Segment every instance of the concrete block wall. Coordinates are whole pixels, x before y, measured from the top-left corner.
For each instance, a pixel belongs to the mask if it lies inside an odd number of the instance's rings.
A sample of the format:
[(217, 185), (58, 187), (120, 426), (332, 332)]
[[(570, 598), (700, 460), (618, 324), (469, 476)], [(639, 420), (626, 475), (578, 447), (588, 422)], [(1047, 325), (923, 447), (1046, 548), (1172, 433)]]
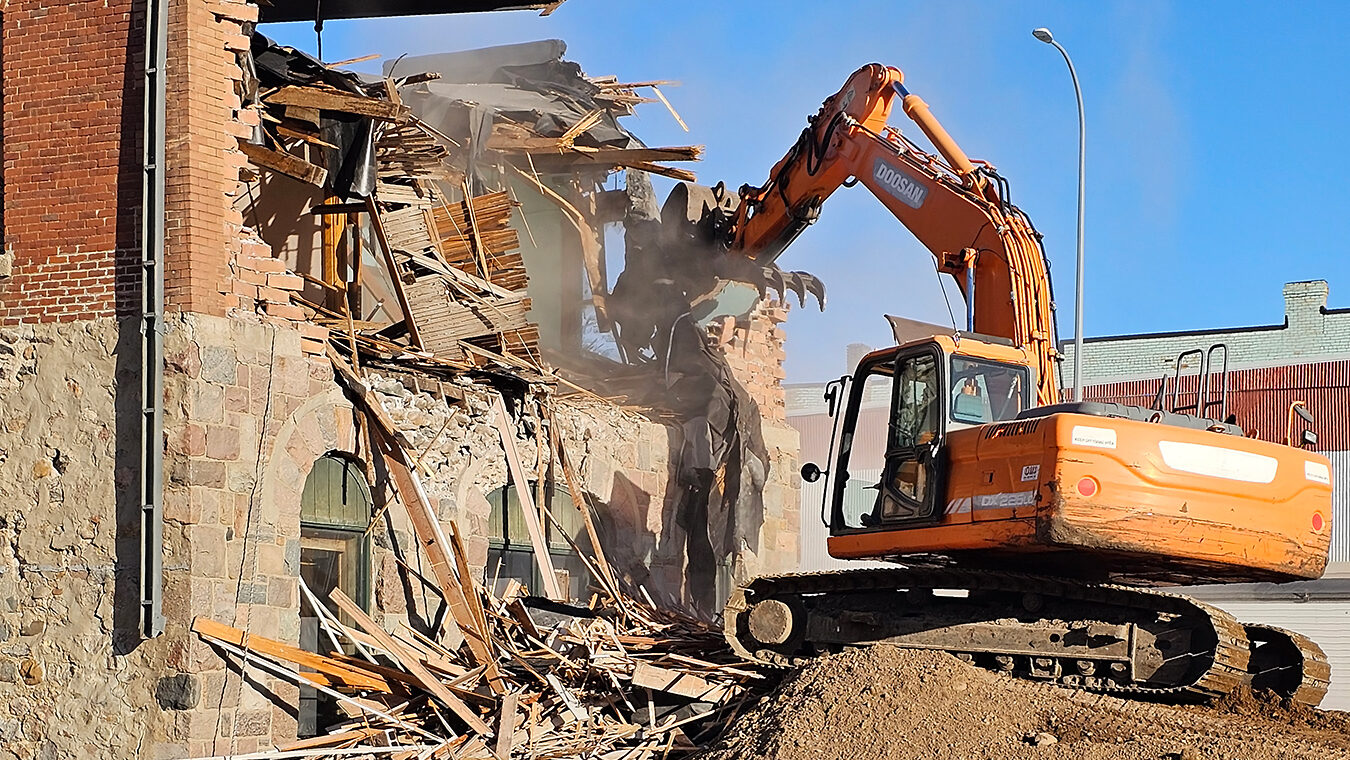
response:
[[(1230, 357), (1230, 369), (1290, 364), (1350, 356), (1350, 309), (1327, 309), (1330, 289), (1326, 280), (1286, 283), (1283, 288), (1285, 316), (1283, 324), (1227, 329), (1087, 338), (1084, 345), (1083, 370), (1086, 383), (1093, 384), (1143, 378), (1154, 379), (1173, 372), (1179, 353), (1195, 348), (1206, 349), (1217, 342), (1227, 344)], [(1074, 343), (1066, 341), (1061, 346), (1065, 359), (1062, 365), (1062, 383), (1067, 386), (1072, 385)], [(1183, 372), (1194, 371), (1194, 367), (1185, 366)]]

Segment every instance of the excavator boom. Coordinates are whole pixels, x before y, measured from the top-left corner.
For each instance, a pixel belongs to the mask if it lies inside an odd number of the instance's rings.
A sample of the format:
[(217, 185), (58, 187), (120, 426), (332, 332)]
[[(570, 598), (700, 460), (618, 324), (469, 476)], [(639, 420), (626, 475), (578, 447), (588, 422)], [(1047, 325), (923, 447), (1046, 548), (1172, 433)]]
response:
[[(1050, 278), (1039, 238), (1026, 215), (1008, 201), (1008, 186), (990, 165), (972, 161), (935, 118), (924, 101), (904, 88), (901, 70), (873, 63), (856, 71), (841, 90), (826, 101), (788, 153), (772, 168), (768, 181), (760, 187), (742, 186), (729, 241), (729, 251), (768, 265), (818, 216), (824, 203), (837, 188), (861, 182), (933, 254), (941, 270), (954, 276), (968, 303), (967, 331), (1006, 339), (1030, 354), (1036, 374), (1038, 404), (1054, 404), (1059, 398), (1056, 339)], [(939, 151), (929, 154), (887, 123), (896, 101)]]

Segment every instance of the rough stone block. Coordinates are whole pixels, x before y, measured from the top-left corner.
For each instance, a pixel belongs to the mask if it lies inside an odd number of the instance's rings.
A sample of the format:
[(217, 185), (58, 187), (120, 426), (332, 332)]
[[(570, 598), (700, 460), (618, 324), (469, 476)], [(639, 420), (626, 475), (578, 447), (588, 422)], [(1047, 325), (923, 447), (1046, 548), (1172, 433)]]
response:
[(234, 349), (222, 346), (204, 346), (201, 351), (201, 378), (210, 382), (229, 385), (236, 383), (238, 359)]
[(163, 710), (191, 710), (196, 707), (201, 698), (200, 682), (196, 676), (189, 674), (181, 674), (160, 678), (156, 685), (155, 692), (156, 700)]
[(199, 423), (219, 423), (223, 421), (224, 411), (224, 387), (204, 382), (197, 381), (192, 383), (188, 393), (189, 405), (188, 411), (190, 419)]
[(210, 425), (206, 427), (205, 440), (205, 454), (208, 458), (223, 461), (239, 460), (241, 447), (239, 429), (223, 425)]

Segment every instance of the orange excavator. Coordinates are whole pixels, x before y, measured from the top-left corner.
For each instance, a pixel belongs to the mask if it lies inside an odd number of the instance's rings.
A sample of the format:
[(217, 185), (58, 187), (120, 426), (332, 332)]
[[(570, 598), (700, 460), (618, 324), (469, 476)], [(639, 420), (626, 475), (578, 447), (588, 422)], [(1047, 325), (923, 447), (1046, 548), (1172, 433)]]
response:
[[(828, 548), (833, 557), (887, 561), (891, 566), (757, 578), (733, 592), (725, 609), (726, 639), (745, 658), (789, 666), (822, 651), (872, 644), (943, 650), (998, 671), (1101, 692), (1176, 700), (1215, 697), (1245, 683), (1315, 706), (1328, 688), (1330, 669), (1320, 648), (1295, 632), (1239, 622), (1216, 608), (1157, 587), (1176, 584), (1303, 580), (1320, 577), (1327, 561), (1331, 528), (1331, 473), (1328, 459), (1299, 447), (1249, 437), (1232, 421), (1209, 419), (1210, 404), (1197, 401), (1195, 414), (1093, 402), (1061, 403), (1050, 278), (1039, 237), (1027, 216), (1009, 201), (1009, 186), (991, 165), (968, 158), (895, 68), (874, 63), (859, 70), (822, 107), (764, 185), (729, 193), (686, 187), (686, 204), (703, 208), (702, 230), (731, 258), (770, 266), (840, 186), (865, 185), (934, 256), (941, 271), (953, 274), (967, 301), (966, 329), (915, 336), (903, 320), (892, 319), (899, 345), (866, 355), (853, 375), (830, 384), (826, 396), (836, 423), (828, 467), (803, 466), (808, 482), (825, 477)], [(886, 122), (896, 101), (937, 150), (929, 153)]]

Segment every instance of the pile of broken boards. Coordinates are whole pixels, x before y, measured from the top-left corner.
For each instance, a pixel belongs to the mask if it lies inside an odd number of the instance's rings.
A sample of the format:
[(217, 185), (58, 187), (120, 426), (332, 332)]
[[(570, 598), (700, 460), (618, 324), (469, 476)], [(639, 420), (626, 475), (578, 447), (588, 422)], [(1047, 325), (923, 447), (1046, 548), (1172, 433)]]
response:
[(714, 737), (749, 701), (759, 674), (721, 662), (721, 637), (702, 623), (630, 598), (611, 597), (583, 609), (520, 596), (515, 585), (499, 598), (474, 585), (468, 599), (474, 627), (464, 629), (459, 647), (405, 628), (392, 634), (374, 622), (338, 590), (332, 600), (339, 615), (316, 606), (335, 651), (320, 656), (201, 617), (192, 626), (204, 640), (247, 661), (250, 668), (311, 686), (336, 700), (347, 719), (329, 728), (330, 732), (249, 757), (320, 757), (327, 748), (337, 758), (356, 748), (385, 748), (390, 758), (640, 758), (684, 755)]
[[(443, 618), (427, 630), (387, 629), (337, 588), (324, 603), (300, 580), (302, 592), (318, 618), (329, 653), (317, 654), (206, 618), (195, 619), (192, 630), (241, 668), (315, 689), (333, 699), (348, 719), (330, 727), (329, 733), (248, 757), (265, 758), (380, 755), (407, 760), (414, 758), (642, 758), (688, 752), (715, 735), (748, 704), (764, 676), (737, 660), (714, 627), (681, 613), (659, 608), (639, 586), (642, 601), (623, 591), (602, 550), (589, 502), (579, 489), (572, 492), (592, 546), (589, 556), (571, 544), (596, 583), (588, 606), (577, 607), (528, 596), (514, 579), (497, 595), (472, 573), (454, 521), (447, 536), (419, 481), (416, 461), (378, 396), (342, 358), (330, 353), (339, 378), (364, 415), (431, 573), (417, 576), (443, 598)], [(536, 548), (535, 561), (551, 598), (562, 598), (543, 538), (542, 520), (558, 522), (547, 506), (537, 506), (524, 488), (519, 492), (524, 520)], [(499, 397), (492, 408), (513, 477), (525, 481), (508, 413)], [(569, 484), (577, 478), (564, 449), (555, 438), (552, 443)]]
[[(539, 371), (538, 326), (529, 320), (528, 280), (511, 216), (518, 203), (512, 182), (557, 206), (579, 236), (588, 280), (600, 311), (606, 286), (598, 233), (597, 194), (609, 173), (624, 166), (691, 180), (694, 174), (658, 162), (697, 160), (700, 147), (647, 148), (616, 121), (642, 102), (666, 102), (655, 82), (623, 84), (612, 77), (590, 78), (561, 57), (566, 47), (558, 40), (401, 60), (383, 77), (361, 76), (329, 66), (256, 33), (247, 63), (252, 74), (244, 100), (260, 111), (260, 126), (240, 146), (256, 170), (279, 173), (322, 190), (324, 201), (309, 212), (323, 218), (323, 274), (299, 273), (312, 286), (294, 300), (339, 338), (341, 349), (358, 361), (364, 355), (382, 363), (413, 363), (440, 373), (504, 366), (526, 372)], [(387, 320), (360, 304), (361, 294), (376, 290)], [(386, 271), (361, 273), (364, 247)], [(659, 99), (638, 96), (638, 88), (651, 89)], [(397, 68), (416, 73), (395, 77)]]

